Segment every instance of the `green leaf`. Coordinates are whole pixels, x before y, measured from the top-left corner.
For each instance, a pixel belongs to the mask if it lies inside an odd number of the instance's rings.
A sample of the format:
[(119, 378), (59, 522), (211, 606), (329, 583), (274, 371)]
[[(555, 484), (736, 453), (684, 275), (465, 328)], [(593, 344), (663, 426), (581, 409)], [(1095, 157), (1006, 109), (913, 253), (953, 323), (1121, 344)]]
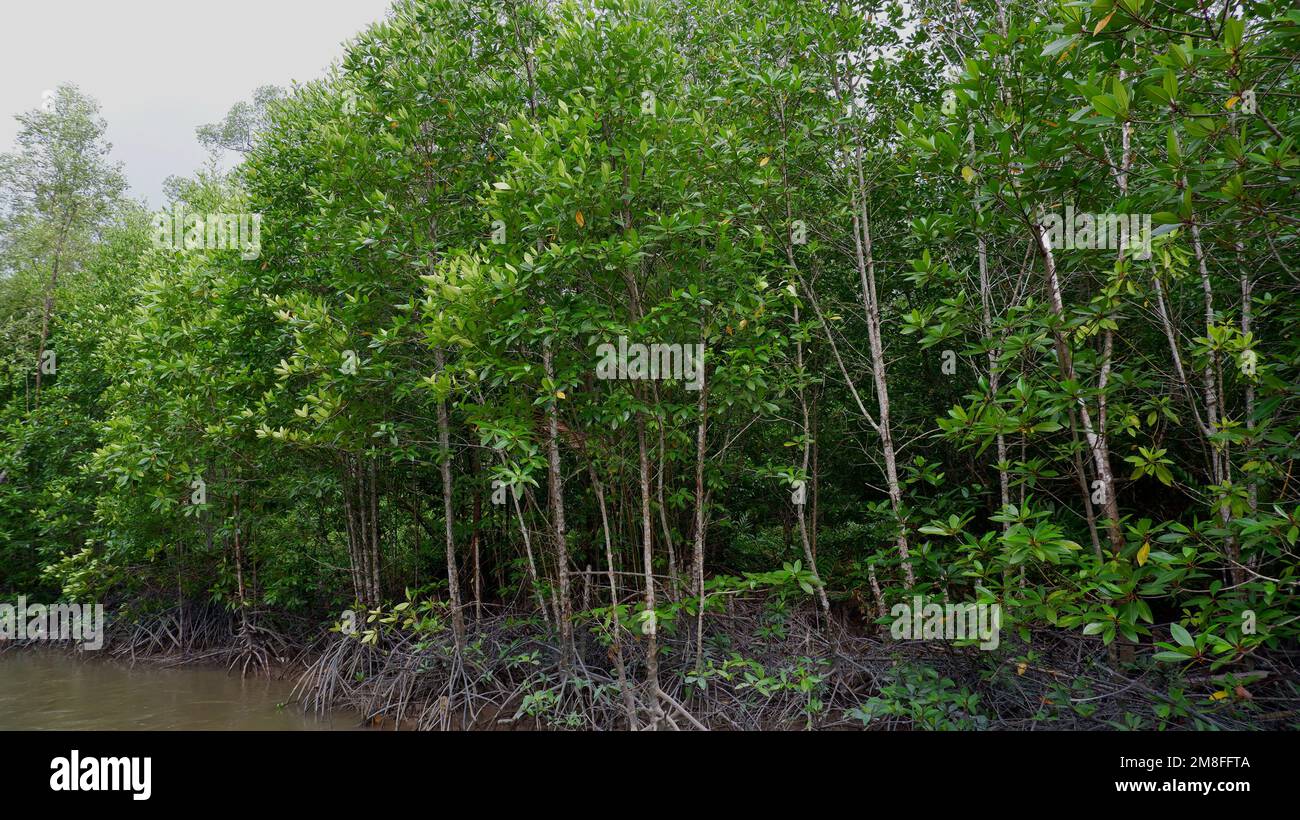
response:
[(1109, 94), (1101, 94), (1091, 98), (1091, 102), (1094, 110), (1101, 116), (1112, 118), (1118, 118), (1120, 113), (1120, 108), (1115, 98)]
[(1079, 35), (1071, 35), (1057, 39), (1044, 48), (1039, 56), (1048, 57), (1056, 55), (1075, 44), (1079, 39)]
[(1184, 627), (1177, 623), (1173, 623), (1170, 627), (1171, 634), (1180, 645), (1189, 647), (1194, 645), (1193, 638)]
[(1226, 51), (1235, 51), (1240, 47), (1244, 31), (1244, 24), (1242, 20), (1238, 18), (1228, 18), (1225, 22), (1223, 34), (1223, 44)]

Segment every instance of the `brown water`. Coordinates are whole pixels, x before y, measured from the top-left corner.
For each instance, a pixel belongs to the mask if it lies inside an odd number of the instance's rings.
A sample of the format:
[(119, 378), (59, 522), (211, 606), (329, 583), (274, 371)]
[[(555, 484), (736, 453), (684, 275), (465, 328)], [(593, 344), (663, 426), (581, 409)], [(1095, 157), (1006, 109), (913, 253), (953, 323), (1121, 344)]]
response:
[(321, 719), (304, 713), (294, 704), (282, 705), (288, 700), (293, 684), (261, 677), (241, 678), (224, 670), (193, 667), (166, 669), (145, 665), (132, 666), (107, 660), (82, 660), (55, 652), (17, 650), (0, 653), (0, 730), (54, 729), (67, 730), (306, 730), (351, 729), (358, 727), (358, 716), (340, 712)]

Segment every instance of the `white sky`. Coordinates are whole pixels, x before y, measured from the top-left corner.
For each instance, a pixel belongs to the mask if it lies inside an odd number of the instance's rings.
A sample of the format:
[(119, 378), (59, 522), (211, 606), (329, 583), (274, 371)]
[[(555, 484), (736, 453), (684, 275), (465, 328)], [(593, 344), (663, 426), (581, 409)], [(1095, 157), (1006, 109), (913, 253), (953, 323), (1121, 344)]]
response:
[(288, 87), (292, 80), (306, 82), (319, 76), (343, 52), (342, 43), (382, 16), (392, 0), (0, 0), (0, 151), (12, 150), (18, 127), (12, 115), (40, 106), (43, 91), (69, 81), (100, 101), (115, 159), (123, 160), (132, 195), (161, 207), (161, 183), (168, 175), (189, 175), (205, 162), (206, 152), (193, 136), (197, 125), (218, 121), (235, 101), (249, 98), (257, 85), (272, 84)]

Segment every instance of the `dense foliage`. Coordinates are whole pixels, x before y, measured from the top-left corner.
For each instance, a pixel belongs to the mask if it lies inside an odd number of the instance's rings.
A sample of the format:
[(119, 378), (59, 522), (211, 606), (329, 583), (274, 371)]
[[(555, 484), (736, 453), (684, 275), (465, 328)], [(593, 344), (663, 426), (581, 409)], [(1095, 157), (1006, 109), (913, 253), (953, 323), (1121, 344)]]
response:
[[(0, 404), (0, 591), (120, 602), (133, 612), (214, 600), (235, 613), (245, 640), (279, 615), (332, 625), (346, 608), (366, 609), (358, 639), (381, 646), (386, 631), (413, 631), (462, 649), (483, 619), (504, 610), (529, 621), (566, 667), (596, 637), (627, 678), (652, 694), (628, 719), (660, 720), (661, 647), (687, 655), (691, 687), (727, 680), (745, 660), (723, 641), (731, 599), (766, 591), (770, 630), (792, 608), (814, 613), (823, 628), (888, 629), (890, 606), (913, 596), (1001, 605), (1004, 659), (1025, 676), (1049, 634), (1108, 651), (1110, 665), (1247, 676), (1198, 686), (1201, 709), (1269, 710), (1223, 682), (1278, 673), (1295, 650), (1300, 418), (1298, 171), (1300, 12), (1281, 1), (1131, 0), (1037, 4), (659, 0), (400, 0), (324, 78), (281, 95), (267, 88), (201, 137), (245, 154), (235, 172), (174, 181), (169, 212), (261, 214), (257, 251), (158, 248), (151, 218), (124, 198), (93, 103), (65, 86), (52, 109), (23, 115), (19, 150), (0, 163), (0, 333), (6, 338)], [(978, 714), (972, 696), (922, 670), (860, 699), (862, 721), (910, 710), (917, 726)], [(703, 378), (607, 379), (598, 349), (618, 342), (703, 345)], [(1109, 214), (1148, 220), (1147, 248), (1097, 241)], [(1074, 214), (1099, 215), (1089, 232), (1063, 244), (1055, 228)], [(1181, 699), (1165, 697), (1154, 717), (1177, 721)], [(780, 674), (815, 693), (817, 674)]]

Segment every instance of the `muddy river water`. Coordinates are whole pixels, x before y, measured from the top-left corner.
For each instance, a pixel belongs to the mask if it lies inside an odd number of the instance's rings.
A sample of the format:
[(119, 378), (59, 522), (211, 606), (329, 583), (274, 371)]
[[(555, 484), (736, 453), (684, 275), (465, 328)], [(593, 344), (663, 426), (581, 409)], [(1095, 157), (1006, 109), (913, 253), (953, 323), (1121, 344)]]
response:
[(0, 730), (52, 729), (65, 730), (319, 730), (358, 728), (358, 716), (342, 712), (319, 718), (302, 712), (295, 704), (287, 704), (293, 684), (260, 677), (242, 678), (219, 669), (191, 667), (164, 669), (144, 664), (131, 665), (107, 660), (82, 660), (57, 652), (15, 650), (0, 653)]

